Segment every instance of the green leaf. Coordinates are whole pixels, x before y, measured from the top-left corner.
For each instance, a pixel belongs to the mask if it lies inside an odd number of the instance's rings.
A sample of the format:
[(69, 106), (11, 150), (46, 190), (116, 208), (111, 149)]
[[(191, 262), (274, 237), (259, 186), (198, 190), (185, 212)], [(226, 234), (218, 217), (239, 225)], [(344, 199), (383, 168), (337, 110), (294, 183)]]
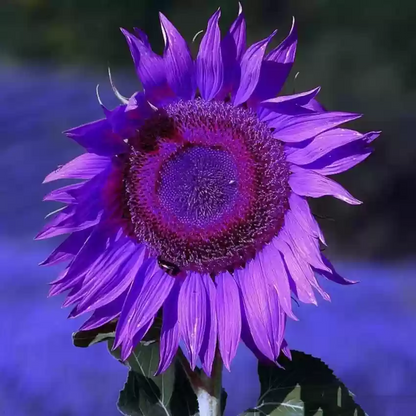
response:
[(115, 332), (117, 321), (112, 321), (102, 326), (92, 330), (84, 331), (79, 331), (72, 334), (74, 346), (84, 348), (88, 347), (95, 344), (115, 337)]
[(283, 354), (279, 357), (279, 363), (283, 368), (270, 364), (259, 363), (258, 371), (261, 387), (260, 397), (256, 406), (244, 412), (241, 416), (366, 416), (365, 412), (354, 401), (353, 395), (345, 386), (321, 360), (298, 351), (292, 351), (292, 360), (287, 359)]

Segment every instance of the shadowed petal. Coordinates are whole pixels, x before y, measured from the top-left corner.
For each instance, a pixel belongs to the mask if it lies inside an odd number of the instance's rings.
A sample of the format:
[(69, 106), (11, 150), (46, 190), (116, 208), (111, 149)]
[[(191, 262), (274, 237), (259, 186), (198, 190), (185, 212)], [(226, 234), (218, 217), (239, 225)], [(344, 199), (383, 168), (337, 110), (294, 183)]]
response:
[(282, 41), (280, 45), (271, 51), (265, 58), (262, 63), (259, 80), (255, 90), (248, 103), (250, 107), (255, 107), (259, 102), (275, 96), (280, 92), (292, 68), (295, 58), (297, 43), (297, 33), (294, 18), (293, 20), (291, 30), (286, 38)]
[(194, 369), (196, 365), (196, 361), (202, 345), (207, 323), (207, 306), (208, 302), (206, 289), (200, 274), (192, 271), (186, 278), (180, 290), (178, 305), (179, 305), (178, 312), (180, 327), (180, 333), (183, 340), (189, 356), (191, 368)]
[(349, 280), (344, 278), (337, 273), (334, 267), (330, 261), (323, 255), (322, 254), (322, 259), (325, 265), (329, 268), (329, 272), (325, 270), (316, 269), (316, 272), (320, 274), (327, 279), (342, 285), (350, 285), (358, 283), (358, 281)]
[(218, 23), (221, 13), (219, 8), (216, 13), (212, 16), (208, 22), (207, 30), (201, 42), (198, 55), (196, 61), (196, 74), (197, 82), (202, 98), (206, 100), (211, 100), (217, 95), (221, 88), (223, 83), (224, 69), (222, 58), (221, 45), (221, 35)]
[(246, 25), (241, 5), (240, 5), (238, 17), (234, 22), (221, 43), (222, 57), (224, 68), (224, 77), (223, 86), (220, 95), (221, 98), (223, 98), (232, 91), (236, 89), (239, 84), (241, 72), (240, 63), (246, 48)]
[(134, 63), (138, 77), (142, 83), (146, 98), (155, 105), (160, 105), (174, 98), (174, 93), (168, 84), (165, 67), (165, 63), (162, 57), (153, 52), (145, 34), (138, 29), (134, 29), (137, 37), (131, 34), (124, 29), (120, 29), (125, 37), (126, 37)]
[(355, 198), (339, 184), (332, 180), (315, 172), (292, 165), (291, 167), (292, 173), (289, 178), (289, 184), (294, 192), (302, 196), (307, 196), (316, 198), (328, 195), (332, 196), (345, 202), (354, 205), (360, 205), (362, 202)]
[(244, 54), (241, 61), (241, 75), (240, 84), (235, 94), (233, 102), (234, 106), (237, 106), (242, 104), (248, 100), (256, 87), (259, 79), (261, 66), (264, 54), (268, 44), (277, 31), (274, 31), (269, 37), (250, 46)]
[(285, 96), (281, 96), (263, 101), (260, 103), (261, 107), (268, 108), (277, 112), (281, 109), (282, 110), (288, 109), (292, 106), (296, 106), (301, 107), (309, 103), (320, 91), (320, 87), (316, 87), (316, 88), (309, 91), (304, 92), (296, 94)]
[(219, 348), (224, 365), (230, 372), (230, 364), (236, 354), (241, 334), (241, 319), (240, 300), (238, 287), (233, 277), (228, 272), (224, 272), (216, 276), (217, 292), (217, 300), (218, 336)]
[(178, 31), (168, 19), (160, 12), (160, 20), (165, 43), (164, 59), (167, 79), (170, 86), (178, 97), (184, 99), (193, 99), (195, 92), (195, 83), (194, 64), (188, 47), (185, 41)]
[(106, 119), (102, 119), (68, 130), (64, 132), (67, 136), (75, 141), (82, 146), (89, 152), (104, 156), (112, 156), (120, 153), (124, 153), (127, 149), (127, 145), (123, 142), (122, 138), (113, 132), (110, 122)]

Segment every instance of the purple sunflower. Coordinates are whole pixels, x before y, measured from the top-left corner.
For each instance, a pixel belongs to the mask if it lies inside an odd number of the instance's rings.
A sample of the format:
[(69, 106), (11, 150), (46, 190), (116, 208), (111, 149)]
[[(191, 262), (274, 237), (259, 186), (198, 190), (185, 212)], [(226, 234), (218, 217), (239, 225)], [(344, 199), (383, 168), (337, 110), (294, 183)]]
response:
[(163, 57), (153, 52), (145, 34), (137, 28), (133, 34), (123, 29), (143, 90), (126, 99), (119, 96), (123, 103), (112, 111), (103, 107), (105, 118), (69, 130), (65, 134), (85, 148), (86, 152), (47, 176), (45, 182), (61, 179), (82, 180), (53, 191), (44, 198), (64, 203), (36, 238), (41, 239), (68, 234), (66, 239), (42, 264), (47, 266), (66, 261), (66, 268), (51, 285), (50, 296), (69, 291), (64, 306), (72, 305), (71, 317), (93, 313), (80, 329), (90, 330), (117, 319), (114, 348), (120, 348), (122, 359), (127, 359), (152, 325), (157, 315), (162, 312), (159, 373), (168, 369), (181, 343), (193, 369), (199, 358), (205, 373), (210, 374), (217, 345), (223, 361), (228, 370), (241, 339), (258, 357), (275, 361), (281, 352), (291, 356), (284, 338), (286, 318), (296, 319), (292, 309), (292, 296), (305, 303), (317, 304), (315, 291), (328, 301), (330, 296), (319, 286), (316, 274), (341, 284), (354, 283), (339, 276), (320, 250), (324, 237), (308, 206), (307, 197), (332, 196), (353, 205), (362, 203), (327, 176), (348, 170), (370, 155), (369, 143), (379, 135), (378, 131), (364, 134), (338, 126), (361, 117), (357, 114), (325, 111), (316, 100), (319, 88), (289, 96), (278, 96), (294, 62), (297, 40), (295, 24), (281, 44), (266, 54), (266, 49), (275, 34), (246, 48), (246, 26), (241, 7), (238, 17), (222, 39), (219, 27), (220, 9), (210, 18), (195, 60), (191, 55), (187, 43), (169, 20), (159, 14), (165, 45)]

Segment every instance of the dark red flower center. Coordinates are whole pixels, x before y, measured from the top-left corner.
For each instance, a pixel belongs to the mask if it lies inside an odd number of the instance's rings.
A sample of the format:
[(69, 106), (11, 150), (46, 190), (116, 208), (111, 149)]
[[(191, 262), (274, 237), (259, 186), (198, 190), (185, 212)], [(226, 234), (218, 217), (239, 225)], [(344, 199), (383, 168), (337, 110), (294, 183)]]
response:
[(253, 112), (221, 102), (197, 100), (174, 103), (155, 113), (129, 142), (131, 147), (124, 173), (125, 198), (134, 235), (140, 242), (145, 242), (157, 257), (182, 269), (211, 273), (216, 273), (241, 267), (278, 233), (283, 224), (284, 215), (288, 207), (289, 187), (288, 183), (289, 171), (284, 155), (282, 143), (275, 139), (265, 124), (259, 121)]

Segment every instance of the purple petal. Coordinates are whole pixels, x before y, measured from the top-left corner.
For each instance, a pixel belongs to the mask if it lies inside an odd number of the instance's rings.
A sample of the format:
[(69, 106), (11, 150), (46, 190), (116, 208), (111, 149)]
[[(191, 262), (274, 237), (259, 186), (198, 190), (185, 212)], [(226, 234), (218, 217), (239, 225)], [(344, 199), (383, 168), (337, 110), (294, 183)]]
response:
[(116, 299), (119, 295), (127, 290), (132, 283), (136, 274), (143, 263), (144, 257), (144, 247), (137, 246), (136, 242), (120, 239), (115, 242), (114, 246), (106, 248), (106, 255), (101, 258), (99, 263), (92, 265), (84, 280), (82, 289), (74, 295), (74, 299), (80, 302), (77, 307), (77, 313), (74, 317), (103, 306)]
[(289, 198), (290, 209), (293, 214), (296, 220), (304, 231), (310, 235), (319, 239), (322, 243), (326, 245), (325, 239), (323, 234), (317, 222), (313, 216), (310, 210), (309, 205), (306, 199), (294, 193), (293, 192)]
[(362, 139), (363, 135), (358, 132), (353, 130), (336, 128), (322, 133), (313, 138), (313, 140), (306, 146), (300, 149), (296, 149), (287, 155), (287, 160), (298, 165), (306, 165), (320, 158), (335, 149), (349, 143)]
[(332, 196), (345, 202), (354, 205), (360, 205), (362, 202), (355, 198), (339, 184), (332, 180), (315, 172), (292, 165), (291, 167), (292, 173), (289, 178), (289, 184), (294, 192), (302, 196), (307, 196), (316, 198), (328, 195)]
[(127, 295), (127, 291), (123, 293), (116, 299), (102, 307), (96, 309), (89, 319), (80, 327), (80, 330), (89, 330), (97, 328), (111, 321), (117, 317), (120, 313), (126, 297)]
[(73, 191), (82, 187), (84, 183), (80, 182), (82, 183), (78, 183), (62, 187), (54, 190), (47, 194), (43, 199), (45, 201), (52, 201), (61, 202), (67, 204), (71, 204), (76, 202), (76, 200), (72, 192)]
[(88, 152), (97, 154), (103, 156), (112, 156), (120, 153), (124, 153), (127, 149), (127, 145), (123, 141), (121, 137), (115, 134), (112, 130), (111, 125), (107, 119), (103, 119), (68, 130), (64, 132), (67, 136), (72, 139), (85, 148)]
[(224, 64), (224, 76), (223, 87), (219, 96), (224, 97), (232, 91), (233, 91), (235, 87), (239, 85), (240, 77), (240, 63), (246, 48), (246, 25), (241, 5), (240, 4), (239, 14), (224, 38), (221, 43), (223, 66)]
[(292, 279), (294, 285), (293, 290), (298, 299), (302, 302), (307, 304), (311, 304), (318, 305), (311, 285), (300, 267), (297, 259), (303, 255), (297, 251), (295, 255), (285, 240), (281, 239), (276, 246), (277, 246), (282, 254), (285, 268), (288, 278)]
[(128, 43), (134, 63), (136, 69), (137, 75), (141, 82), (147, 99), (157, 106), (169, 101), (174, 97), (174, 93), (168, 84), (165, 67), (165, 63), (162, 57), (153, 52), (145, 34), (139, 30), (134, 30), (138, 37), (134, 36), (124, 29), (121, 29)]
[(173, 25), (161, 12), (160, 15), (160, 20), (165, 43), (164, 60), (166, 72), (167, 80), (172, 89), (179, 98), (186, 99), (192, 99), (195, 94), (195, 83), (194, 64), (187, 44), (176, 28)]
[(281, 96), (263, 101), (262, 101), (260, 105), (267, 108), (274, 110), (279, 113), (279, 109), (285, 109), (290, 107), (288, 106), (301, 106), (305, 105), (311, 101), (320, 91), (320, 87), (304, 92), (286, 96)]
[[(278, 117), (274, 123), (268, 123), (270, 127), (275, 128), (274, 137), (284, 142), (298, 142), (312, 138), (323, 132), (331, 129), (339, 125), (356, 119), (362, 116), (358, 114), (337, 112), (316, 113), (310, 112), (304, 113), (309, 110), (302, 109), (300, 106), (300, 114), (290, 114), (287, 116), (282, 118)], [(277, 112), (277, 116), (281, 113)]]
[(371, 132), (362, 136), (360, 139), (336, 148), (328, 152), (318, 159), (302, 167), (313, 170), (322, 175), (331, 175), (341, 173), (350, 169), (364, 160), (372, 153), (372, 149), (368, 146), (373, 140), (379, 136), (380, 132)]
[(241, 75), (240, 84), (235, 95), (233, 102), (234, 106), (240, 105), (249, 99), (256, 87), (259, 79), (261, 66), (264, 54), (268, 44), (277, 31), (274, 31), (269, 37), (250, 46), (244, 54), (241, 61)]
[(124, 341), (121, 348), (121, 359), (122, 361), (126, 361), (131, 354), (133, 350), (139, 343), (143, 338), (152, 326), (154, 321), (154, 317), (152, 317), (135, 335), (128, 338), (124, 340)]
[(280, 92), (292, 68), (295, 58), (297, 43), (297, 33), (294, 19), (293, 18), (292, 26), (288, 36), (283, 40), (281, 44), (270, 52), (265, 58), (262, 63), (259, 80), (255, 90), (249, 101), (249, 106), (254, 107), (261, 101), (274, 97)]
[(278, 296), (276, 290), (268, 284), (267, 278), (263, 274), (263, 272), (257, 259), (255, 259), (248, 263), (244, 270), (236, 270), (235, 275), (241, 291), (241, 295), (248, 324), (251, 334), (256, 345), (260, 352), (268, 358), (273, 361), (278, 357), (283, 339), (285, 324), (285, 314), (280, 307)]
[(326, 110), (316, 99), (312, 99), (310, 102), (304, 105), (305, 108), (315, 112), (325, 112)]
[(269, 244), (260, 251), (258, 255), (259, 261), (263, 271), (263, 275), (268, 279), (269, 283), (276, 291), (282, 308), (286, 314), (294, 320), (298, 320), (292, 310), (291, 290), (290, 289), (289, 278), (285, 269), (282, 258), (278, 250), (275, 246), (275, 244)]
[(358, 281), (349, 280), (344, 278), (337, 273), (334, 267), (330, 261), (323, 255), (322, 254), (322, 259), (324, 263), (329, 269), (329, 271), (317, 269), (316, 272), (327, 278), (327, 279), (342, 285), (350, 285), (358, 283)]
[(68, 233), (80, 231), (96, 225), (101, 219), (103, 212), (103, 205), (102, 190), (109, 173), (109, 169), (99, 174), (89, 181), (84, 183), (79, 187), (68, 192), (76, 199), (77, 203), (61, 209), (41, 231), (34, 239), (44, 239)]
[(181, 280), (176, 279), (173, 287), (163, 306), (163, 318), (160, 342), (160, 359), (158, 368), (156, 375), (164, 372), (171, 364), (176, 354), (180, 339), (178, 317), (178, 301), (181, 284)]
[(65, 273), (52, 283), (52, 287), (50, 293), (51, 296), (61, 293), (64, 291), (73, 287), (78, 283), (83, 280), (91, 265), (101, 257), (104, 253), (113, 233), (112, 231), (103, 226), (99, 226), (94, 229), (73, 260)]
[(204, 372), (210, 377), (211, 376), (213, 361), (214, 360), (217, 342), (217, 337), (218, 329), (216, 307), (216, 287), (210, 276), (206, 275), (201, 275), (203, 280), (207, 294), (207, 298), (208, 302), (207, 307), (207, 318), (206, 329), (201, 349), (199, 354)]
[(292, 251), (298, 253), (313, 266), (316, 267), (329, 270), (324, 264), (321, 258), (318, 239), (311, 236), (302, 229), (302, 228), (291, 211), (288, 211), (285, 216), (285, 221), (284, 228), (280, 231), (279, 236), (294, 250)]
[(146, 280), (153, 275), (156, 263), (154, 258), (146, 259), (137, 273), (131, 286), (123, 306), (117, 326), (116, 331), (115, 341), (113, 346), (113, 350), (119, 346), (128, 338), (133, 336), (129, 331), (130, 322), (132, 314), (134, 313), (138, 298), (142, 290)]
[(207, 294), (203, 280), (200, 274), (192, 271), (186, 278), (180, 290), (178, 305), (178, 312), (180, 328), (180, 333), (185, 345), (189, 357), (192, 370), (195, 368), (197, 358), (203, 342), (207, 321), (207, 302), (208, 304)]
[(218, 23), (221, 13), (219, 8), (216, 13), (212, 16), (208, 22), (207, 30), (201, 42), (198, 55), (196, 61), (196, 74), (197, 82), (202, 98), (206, 100), (210, 100), (214, 98), (221, 89), (223, 83), (224, 71), (221, 48), (221, 35)]
[(72, 260), (79, 251), (89, 237), (91, 233), (91, 229), (87, 229), (72, 234), (51, 253), (48, 258), (41, 262), (40, 265), (48, 266), (57, 264), (64, 261)]
[(224, 365), (230, 372), (230, 364), (236, 354), (241, 334), (241, 318), (240, 301), (238, 287), (233, 277), (227, 271), (216, 276), (217, 290), (217, 307), (218, 329), (218, 334), (219, 348)]
[(135, 302), (134, 307), (130, 312), (129, 333), (135, 335), (150, 319), (154, 318), (169, 294), (175, 282), (175, 277), (169, 275), (162, 270), (160, 270), (152, 275), (148, 274), (145, 278), (142, 288)]
[(77, 157), (66, 164), (59, 167), (54, 171), (47, 175), (43, 182), (46, 183), (60, 179), (90, 179), (103, 171), (110, 166), (111, 163), (110, 158), (91, 153), (86, 153)]

